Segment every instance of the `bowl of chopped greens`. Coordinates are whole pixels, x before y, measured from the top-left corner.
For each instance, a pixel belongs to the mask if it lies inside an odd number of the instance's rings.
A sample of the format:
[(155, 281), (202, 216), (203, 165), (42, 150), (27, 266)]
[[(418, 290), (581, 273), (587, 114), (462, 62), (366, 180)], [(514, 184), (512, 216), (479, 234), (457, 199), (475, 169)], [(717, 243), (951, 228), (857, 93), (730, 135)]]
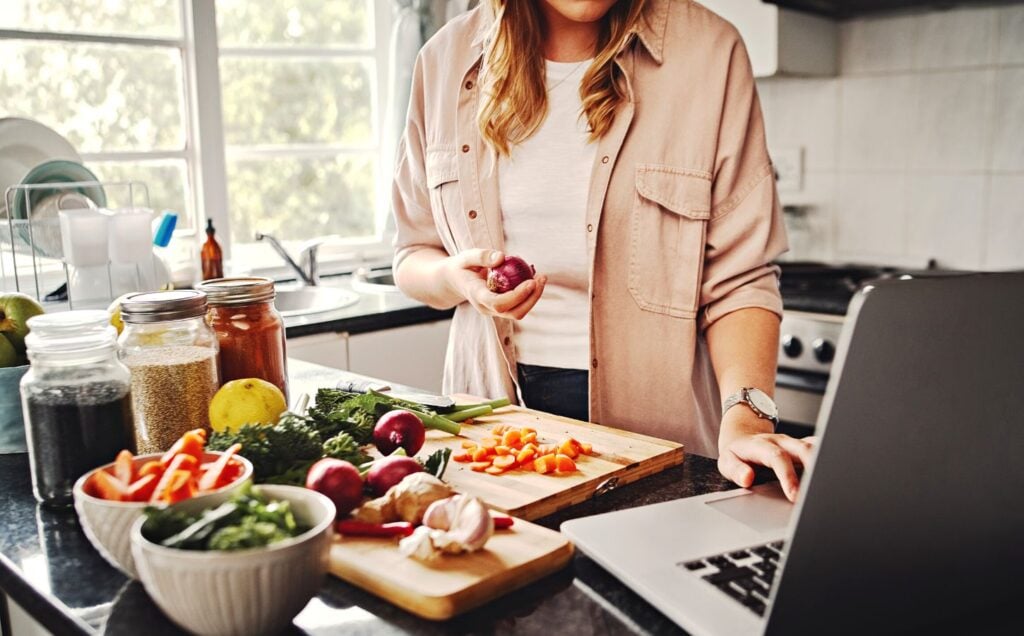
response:
[(275, 633), (287, 627), (321, 586), (327, 572), (335, 507), (327, 497), (306, 488), (278, 485), (246, 486), (232, 495), (212, 495), (202, 500), (188, 500), (163, 508), (149, 508), (131, 528), (132, 551), (140, 579), (149, 595), (167, 616), (184, 629), (197, 634), (240, 634)]

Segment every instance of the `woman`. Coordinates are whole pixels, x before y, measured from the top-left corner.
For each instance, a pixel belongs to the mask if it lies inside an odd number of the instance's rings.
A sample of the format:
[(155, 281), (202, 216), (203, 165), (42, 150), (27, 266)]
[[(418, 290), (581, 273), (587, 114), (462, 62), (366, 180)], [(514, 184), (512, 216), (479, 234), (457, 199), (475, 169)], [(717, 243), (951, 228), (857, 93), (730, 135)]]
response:
[[(445, 370), (445, 391), (521, 397), (528, 406), (683, 442), (690, 452), (718, 457), (721, 473), (744, 487), (753, 482), (753, 465), (771, 466), (791, 500), (799, 488), (794, 464), (809, 461), (810, 442), (775, 434), (771, 415), (781, 303), (773, 260), (786, 246), (754, 82), (743, 43), (733, 27), (698, 4), (682, 0), (483, 0), (478, 8), (446, 25), (421, 51), (414, 74), (408, 124), (397, 162), (393, 201), (397, 226), (395, 266), (397, 285), (410, 296), (438, 308), (456, 307)], [(485, 269), (501, 263), (507, 252), (536, 265), (537, 277), (502, 295), (486, 290)]]

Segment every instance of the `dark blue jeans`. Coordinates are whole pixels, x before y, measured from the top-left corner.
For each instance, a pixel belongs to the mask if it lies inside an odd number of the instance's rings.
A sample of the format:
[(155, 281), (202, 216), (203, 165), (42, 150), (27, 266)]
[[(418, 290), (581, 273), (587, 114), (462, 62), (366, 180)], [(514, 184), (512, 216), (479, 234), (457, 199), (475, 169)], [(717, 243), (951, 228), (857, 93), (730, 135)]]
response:
[(533, 365), (518, 364), (518, 377), (523, 399), (526, 407), (537, 410), (583, 421), (589, 421), (589, 400), (588, 396), (589, 372), (585, 370), (567, 369)]

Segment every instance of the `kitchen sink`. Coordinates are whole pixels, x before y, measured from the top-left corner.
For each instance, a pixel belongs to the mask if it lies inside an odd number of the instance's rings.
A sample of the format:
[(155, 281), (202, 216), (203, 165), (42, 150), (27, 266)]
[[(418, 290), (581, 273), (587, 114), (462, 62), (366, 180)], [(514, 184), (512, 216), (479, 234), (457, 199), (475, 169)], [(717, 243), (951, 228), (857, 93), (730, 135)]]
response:
[(363, 292), (381, 292), (390, 293), (399, 291), (395, 283), (392, 269), (390, 268), (375, 270), (368, 270), (361, 268), (353, 274), (351, 282), (351, 287), (355, 290)]
[(338, 288), (302, 286), (304, 287), (277, 287), (276, 292), (275, 305), (281, 315), (285, 317), (313, 314), (340, 309), (357, 303), (360, 299), (359, 294), (350, 290)]

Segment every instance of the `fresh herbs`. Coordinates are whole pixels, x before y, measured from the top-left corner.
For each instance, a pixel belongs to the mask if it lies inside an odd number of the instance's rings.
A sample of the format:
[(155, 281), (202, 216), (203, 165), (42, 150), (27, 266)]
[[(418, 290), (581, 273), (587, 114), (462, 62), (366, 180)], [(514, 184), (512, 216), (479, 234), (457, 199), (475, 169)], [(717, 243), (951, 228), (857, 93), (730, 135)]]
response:
[(315, 406), (310, 408), (309, 415), (320, 425), (326, 426), (348, 421), (353, 428), (347, 429), (359, 443), (371, 442), (374, 426), (379, 418), (389, 411), (399, 409), (411, 411), (422, 421), (425, 427), (442, 431), (454, 435), (458, 435), (461, 429), (459, 424), (418, 403), (404, 400), (373, 391), (364, 394), (352, 393), (338, 389), (321, 388), (317, 393)]
[(422, 463), (425, 471), (438, 479), (442, 479), (452, 453), (451, 448), (444, 448), (436, 451), (429, 456)]
[(246, 424), (235, 431), (225, 431), (212, 434), (207, 449), (212, 450), (223, 450), (238, 442), (242, 447), (241, 454), (252, 462), (254, 467), (254, 480), (259, 483), (303, 485), (308, 468), (316, 461), (325, 456), (343, 459), (357, 465), (366, 461), (370, 458), (360, 450), (358, 442), (348, 433), (336, 428), (318, 427), (315, 419), (285, 412), (274, 426)]
[(264, 546), (299, 535), (307, 529), (298, 523), (287, 501), (272, 501), (251, 487), (247, 486), (230, 500), (214, 508), (206, 510), (197, 515), (189, 515), (179, 511), (149, 507), (144, 510), (147, 518), (141, 530), (146, 539), (167, 547), (191, 550), (237, 550)]

